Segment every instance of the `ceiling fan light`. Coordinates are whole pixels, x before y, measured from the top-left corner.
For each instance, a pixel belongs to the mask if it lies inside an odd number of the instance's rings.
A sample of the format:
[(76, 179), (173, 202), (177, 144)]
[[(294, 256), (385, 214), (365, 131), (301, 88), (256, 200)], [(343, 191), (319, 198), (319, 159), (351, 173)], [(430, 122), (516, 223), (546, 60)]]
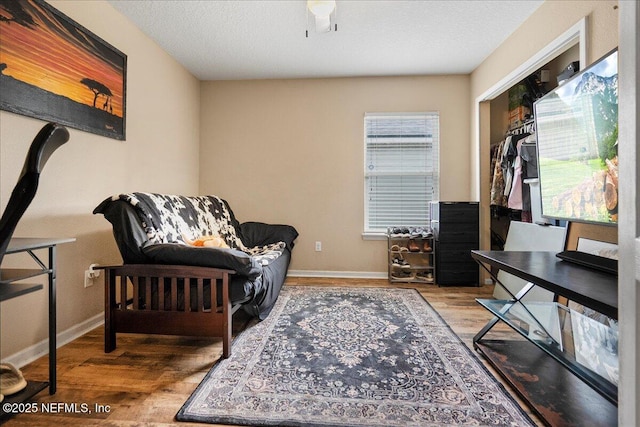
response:
[(328, 18), (333, 11), (335, 10), (336, 6), (336, 0), (307, 0), (307, 6), (310, 11), (317, 17), (321, 17)]

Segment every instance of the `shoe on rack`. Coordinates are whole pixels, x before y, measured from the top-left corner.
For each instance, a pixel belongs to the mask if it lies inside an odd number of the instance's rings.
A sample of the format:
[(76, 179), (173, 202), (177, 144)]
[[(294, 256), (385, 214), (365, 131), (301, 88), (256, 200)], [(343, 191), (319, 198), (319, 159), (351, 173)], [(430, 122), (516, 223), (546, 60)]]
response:
[(394, 258), (392, 261), (392, 266), (398, 268), (402, 269), (407, 270), (411, 268), (410, 264), (405, 260), (402, 258)]
[(416, 279), (429, 283), (432, 283), (433, 281), (433, 274), (430, 272), (424, 273), (426, 272), (421, 272), (416, 275)]
[(420, 248), (416, 242), (415, 240), (411, 239), (408, 244), (408, 248), (410, 252), (420, 252)]
[(432, 248), (429, 242), (430, 241), (425, 241), (423, 247), (423, 252), (431, 252), (432, 250)]
[(0, 394), (7, 396), (20, 392), (28, 385), (22, 374), (22, 372), (9, 363), (2, 363), (0, 366)]
[(409, 271), (408, 272), (404, 271), (401, 271), (397, 272), (392, 272), (391, 274), (391, 278), (393, 279), (400, 280), (411, 279), (413, 278), (413, 274)]
[(409, 231), (410, 236), (413, 238), (417, 238), (421, 237), (424, 231), (425, 230), (421, 227), (411, 227)]

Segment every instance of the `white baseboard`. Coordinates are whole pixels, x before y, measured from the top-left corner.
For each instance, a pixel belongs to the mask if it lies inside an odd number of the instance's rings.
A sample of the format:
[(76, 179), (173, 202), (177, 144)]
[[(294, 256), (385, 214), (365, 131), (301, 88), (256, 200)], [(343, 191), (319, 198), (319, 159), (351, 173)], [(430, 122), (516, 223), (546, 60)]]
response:
[(335, 278), (355, 278), (384, 279), (388, 278), (388, 272), (370, 272), (348, 271), (326, 271), (304, 270), (290, 270), (287, 274), (290, 277), (312, 277)]
[[(58, 348), (74, 340), (101, 325), (104, 323), (104, 311), (64, 331), (57, 334), (56, 343), (56, 347)], [(43, 356), (48, 354), (49, 350), (49, 346), (48, 339), (45, 340), (26, 348), (4, 359), (3, 362), (10, 363), (18, 368), (20, 368), (34, 361)]]

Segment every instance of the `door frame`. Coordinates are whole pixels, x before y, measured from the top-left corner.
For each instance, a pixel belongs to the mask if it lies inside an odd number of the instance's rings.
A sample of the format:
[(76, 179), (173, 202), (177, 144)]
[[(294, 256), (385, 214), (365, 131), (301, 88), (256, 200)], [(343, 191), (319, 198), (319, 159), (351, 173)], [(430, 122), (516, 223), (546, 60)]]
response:
[(618, 149), (619, 157), (619, 187), (620, 221), (618, 225), (619, 259), (619, 274), (618, 278), (619, 294), (619, 359), (620, 379), (618, 387), (619, 393), (619, 425), (624, 426), (640, 425), (640, 410), (637, 403), (640, 398), (640, 342), (638, 335), (640, 331), (640, 318), (638, 314), (640, 307), (640, 221), (640, 198), (638, 194), (638, 184), (640, 180), (640, 151), (638, 147), (640, 135), (640, 122), (637, 118), (640, 113), (640, 101), (637, 88), (640, 83), (640, 32), (637, 27), (640, 23), (640, 5), (636, 2), (620, 1), (619, 6), (619, 141)]

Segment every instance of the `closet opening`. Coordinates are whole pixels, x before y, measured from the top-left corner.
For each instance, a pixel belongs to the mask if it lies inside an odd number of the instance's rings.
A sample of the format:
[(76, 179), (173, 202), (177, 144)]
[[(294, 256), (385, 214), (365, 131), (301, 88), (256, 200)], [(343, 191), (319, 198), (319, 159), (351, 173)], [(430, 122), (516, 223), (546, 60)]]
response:
[[(491, 163), (491, 146), (503, 140), (509, 130), (509, 90), (533, 74), (543, 69), (549, 70), (548, 91), (552, 88), (551, 84), (557, 84), (556, 75), (571, 62), (579, 61), (581, 68), (587, 63), (588, 18), (584, 17), (570, 28), (519, 66), (507, 74), (475, 99), (476, 126), (474, 139), (476, 146), (473, 168), (476, 172), (475, 187), (472, 192), (480, 203), (480, 249), (489, 250), (500, 246), (508, 232), (510, 216), (521, 221), (522, 213), (515, 210), (503, 210), (495, 213), (493, 220), (490, 203), (492, 178)], [(492, 282), (487, 273), (481, 273), (480, 282), (485, 283)]]
[(580, 70), (580, 49), (577, 43), (489, 101), (490, 110), (489, 159), (483, 159), (484, 163), (489, 162), (489, 182), (490, 250), (503, 250), (511, 221), (518, 221), (541, 224), (549, 224), (553, 222), (542, 217), (540, 211), (540, 197), (538, 184), (535, 127), (533, 117), (533, 103)]

